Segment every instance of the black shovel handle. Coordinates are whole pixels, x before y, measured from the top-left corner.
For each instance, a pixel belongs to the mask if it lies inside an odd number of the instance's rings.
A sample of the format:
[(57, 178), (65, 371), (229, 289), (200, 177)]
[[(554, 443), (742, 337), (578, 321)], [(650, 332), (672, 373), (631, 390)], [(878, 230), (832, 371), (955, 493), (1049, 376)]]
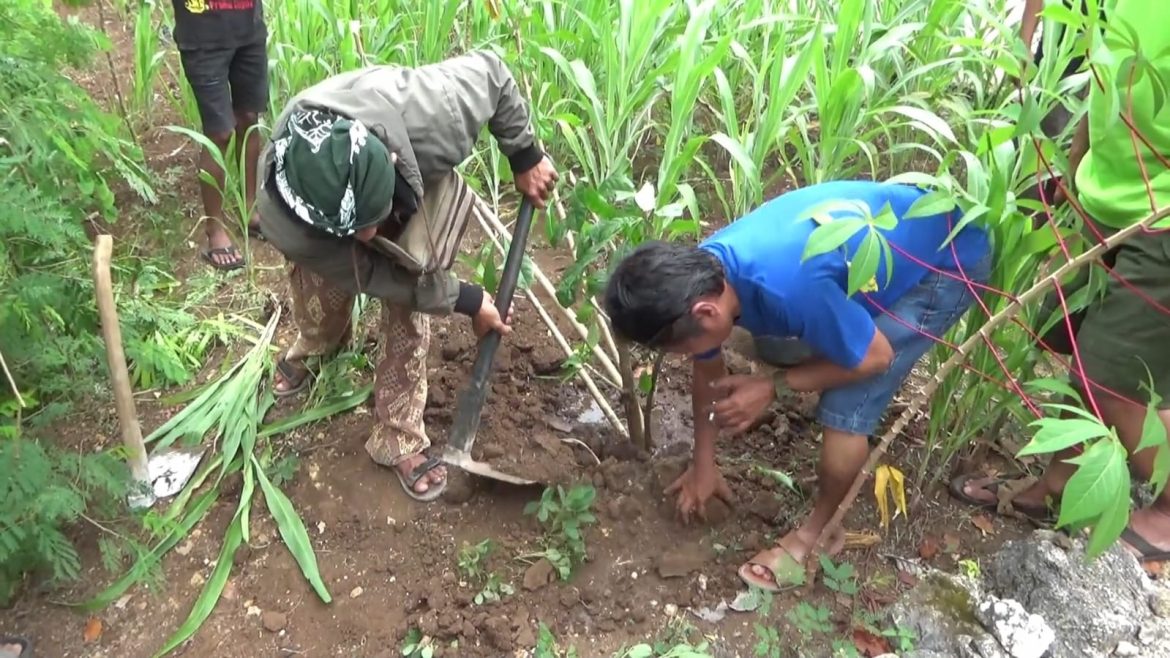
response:
[[(520, 207), (495, 299), (495, 303), (501, 318), (505, 320), (516, 290), (535, 208), (532, 203), (525, 197)], [(491, 372), (493, 360), (502, 338), (499, 332), (493, 330), (486, 334), (479, 343), (477, 356), (473, 367), (471, 380), (467, 390), (470, 403), (481, 407), (486, 396), (486, 385)], [(454, 444), (468, 442), (475, 434), (472, 430), (457, 432), (452, 438), (451, 445), (458, 450), (464, 450), (466, 446)], [(476, 418), (473, 424), (478, 426), (478, 409), (472, 413)], [(460, 425), (457, 413), (456, 425)]]

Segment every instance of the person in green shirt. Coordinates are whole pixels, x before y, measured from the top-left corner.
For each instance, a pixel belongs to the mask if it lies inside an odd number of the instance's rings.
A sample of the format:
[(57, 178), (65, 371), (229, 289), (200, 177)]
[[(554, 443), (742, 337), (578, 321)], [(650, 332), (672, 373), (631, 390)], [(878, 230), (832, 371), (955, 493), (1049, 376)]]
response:
[[(1106, 4), (1106, 43), (1116, 61), (1124, 61), (1136, 48), (1151, 64), (1135, 72), (1122, 65), (1115, 80), (1100, 66), (1101, 84), (1092, 84), (1087, 115), (1078, 127), (1070, 155), (1070, 167), (1075, 173), (1075, 197), (1093, 225), (1085, 230), (1107, 235), (1112, 231), (1138, 222), (1170, 206), (1170, 109), (1157, 98), (1170, 84), (1170, 2), (1159, 0), (1118, 0)], [(1161, 221), (1153, 231), (1137, 235), (1114, 249), (1113, 277), (1106, 281), (1104, 294), (1089, 305), (1074, 336), (1083, 368), (1083, 377), (1073, 370), (1072, 378), (1086, 400), (1089, 387), (1104, 422), (1113, 427), (1128, 450), (1133, 454), (1142, 436), (1145, 413), (1147, 369), (1153, 379), (1153, 391), (1162, 397), (1160, 418), (1170, 429), (1170, 282), (1170, 221)], [(1057, 453), (1040, 479), (1031, 485), (972, 475), (959, 476), (952, 484), (951, 493), (960, 499), (995, 510), (998, 506), (1000, 487), (1007, 487), (1014, 510), (1038, 519), (1052, 519), (1049, 504), (1057, 501), (1077, 466), (1067, 461), (1077, 453), (1072, 449)], [(1168, 488), (1148, 507), (1135, 512), (1121, 538), (1143, 561), (1170, 559), (1170, 492)], [(1131, 467), (1147, 480), (1153, 472), (1154, 450), (1146, 449), (1131, 455)]]

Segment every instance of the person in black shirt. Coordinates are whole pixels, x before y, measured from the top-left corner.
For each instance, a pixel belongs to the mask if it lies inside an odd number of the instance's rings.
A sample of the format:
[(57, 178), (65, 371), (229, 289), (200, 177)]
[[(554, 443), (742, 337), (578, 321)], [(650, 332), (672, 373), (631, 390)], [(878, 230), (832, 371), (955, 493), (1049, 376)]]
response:
[[(267, 31), (263, 16), (262, 0), (172, 0), (175, 16), (174, 38), (179, 50), (184, 73), (194, 92), (201, 118), (203, 132), (225, 153), (234, 132), (244, 161), (247, 206), (250, 210), (254, 205), (256, 183), (255, 176), (260, 144), (258, 131), (251, 129), (268, 104), (268, 88), (266, 43)], [(224, 188), (224, 173), (205, 149), (199, 160), (200, 169), (209, 172), (219, 185), (219, 189), (199, 178), (208, 245), (201, 255), (204, 260), (221, 271), (243, 268), (244, 260), (225, 229), (222, 195), (219, 190)], [(254, 214), (249, 221), (249, 233), (260, 238)]]

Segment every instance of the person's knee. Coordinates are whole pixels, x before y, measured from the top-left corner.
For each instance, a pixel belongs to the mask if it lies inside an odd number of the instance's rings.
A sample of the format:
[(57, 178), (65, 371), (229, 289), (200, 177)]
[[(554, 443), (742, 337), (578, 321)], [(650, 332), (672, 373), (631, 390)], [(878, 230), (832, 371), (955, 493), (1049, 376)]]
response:
[(233, 133), (229, 131), (228, 132), (216, 131), (205, 132), (205, 135), (209, 140), (222, 150), (227, 147), (231, 139)]
[(254, 111), (237, 111), (235, 113), (237, 131), (243, 131), (250, 127), (255, 125), (258, 123), (259, 113)]

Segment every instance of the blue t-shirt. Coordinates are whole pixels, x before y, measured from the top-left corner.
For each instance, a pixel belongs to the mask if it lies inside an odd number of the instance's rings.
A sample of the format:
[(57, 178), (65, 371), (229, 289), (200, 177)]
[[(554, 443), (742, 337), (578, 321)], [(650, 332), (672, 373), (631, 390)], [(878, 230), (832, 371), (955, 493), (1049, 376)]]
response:
[[(899, 253), (899, 249), (938, 269), (956, 271), (956, 256), (964, 269), (976, 265), (989, 251), (989, 240), (984, 230), (968, 224), (950, 244), (943, 246), (954, 225), (949, 214), (902, 219), (913, 203), (928, 192), (913, 186), (865, 181), (837, 181), (806, 187), (779, 196), (712, 235), (699, 246), (720, 258), (728, 281), (739, 297), (742, 309), (737, 324), (756, 336), (793, 337), (801, 339), (821, 356), (841, 366), (853, 369), (862, 362), (875, 333), (874, 317), (889, 308), (920, 282), (930, 270)], [(875, 279), (879, 290), (847, 297), (848, 259), (857, 250), (867, 231), (861, 229), (839, 249), (800, 261), (809, 237), (818, 225), (807, 212), (829, 200), (847, 200), (865, 203), (874, 217), (888, 204), (899, 221), (892, 230), (880, 230), (891, 246), (893, 257), (892, 278), (886, 282), (888, 264), (883, 255)], [(830, 215), (836, 220), (844, 215), (836, 212)]]

